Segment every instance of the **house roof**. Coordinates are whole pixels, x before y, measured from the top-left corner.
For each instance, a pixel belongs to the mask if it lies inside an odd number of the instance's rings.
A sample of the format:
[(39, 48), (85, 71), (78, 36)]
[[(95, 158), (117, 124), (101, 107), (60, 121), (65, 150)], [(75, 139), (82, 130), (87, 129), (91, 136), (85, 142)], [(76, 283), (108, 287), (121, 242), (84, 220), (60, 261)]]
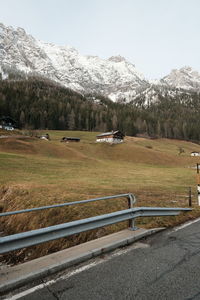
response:
[(62, 139), (75, 140), (80, 140), (80, 138), (74, 137), (63, 137)]
[(9, 123), (16, 123), (16, 121), (12, 118), (8, 116), (2, 116), (1, 118), (0, 116), (0, 121), (3, 121)]
[(125, 135), (118, 130), (117, 131), (113, 131), (104, 133), (97, 135), (97, 137), (107, 136), (108, 135), (112, 135), (118, 133), (122, 133), (120, 134)]

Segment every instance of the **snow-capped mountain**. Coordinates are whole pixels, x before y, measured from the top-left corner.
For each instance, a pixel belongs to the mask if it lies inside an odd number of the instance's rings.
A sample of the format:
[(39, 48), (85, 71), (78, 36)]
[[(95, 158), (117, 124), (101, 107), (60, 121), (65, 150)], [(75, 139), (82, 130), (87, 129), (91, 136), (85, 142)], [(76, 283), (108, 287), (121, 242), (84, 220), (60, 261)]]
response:
[(177, 70), (177, 69), (172, 70), (170, 74), (162, 79), (161, 78), (161, 83), (166, 84), (166, 85), (187, 90), (189, 90), (200, 91), (200, 74), (196, 71), (194, 71), (191, 67), (187, 66), (186, 66), (182, 68)]
[(75, 48), (67, 46), (60, 46), (40, 41), (26, 33), (24, 29), (20, 28), (7, 27), (0, 23), (0, 78), (6, 79), (11, 71), (17, 73), (18, 78), (34, 74), (46, 77), (74, 90), (83, 94), (100, 94), (108, 97), (114, 101), (132, 102), (140, 97), (143, 97), (145, 103), (149, 103), (149, 101), (156, 102), (160, 94), (173, 93), (177, 93), (174, 89), (183, 89), (189, 91), (200, 91), (200, 74), (189, 67), (185, 67), (179, 70), (174, 70), (167, 76), (153, 84), (147, 80), (141, 73), (136, 70), (135, 65), (129, 62), (124, 58), (120, 56), (113, 56), (108, 59), (102, 59), (97, 56), (85, 56), (80, 54)]
[(126, 95), (135, 94), (141, 86), (147, 86), (148, 84), (143, 75), (138, 72), (133, 64), (129, 62), (124, 58), (120, 56), (114, 56), (107, 59), (102, 59), (96, 56), (84, 56), (78, 53), (77, 49), (67, 46), (59, 46), (37, 40), (20, 28), (15, 29), (0, 24), (0, 65), (6, 78), (6, 69), (14, 67), (18, 70), (25, 72), (28, 74), (32, 72), (45, 76), (58, 82), (76, 91), (83, 93), (89, 93), (102, 94), (109, 97), (114, 101), (124, 97)]
[[(130, 103), (132, 103), (139, 106), (143, 106), (145, 107), (150, 106), (150, 105), (155, 103), (159, 103), (161, 99), (176, 99), (177, 97), (184, 102), (189, 97), (193, 97), (195, 92), (191, 90), (187, 90), (173, 87), (169, 87), (168, 85), (162, 84), (156, 83), (158, 84), (150, 84), (149, 87), (137, 93), (137, 95), (130, 100)], [(182, 97), (180, 99), (179, 95), (180, 96)]]

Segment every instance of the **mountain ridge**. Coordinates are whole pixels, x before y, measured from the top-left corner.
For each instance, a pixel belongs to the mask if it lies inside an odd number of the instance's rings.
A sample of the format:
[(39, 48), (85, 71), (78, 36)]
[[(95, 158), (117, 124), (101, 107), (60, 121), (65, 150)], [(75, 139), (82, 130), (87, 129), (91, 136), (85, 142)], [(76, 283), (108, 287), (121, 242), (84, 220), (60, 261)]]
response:
[(141, 95), (145, 96), (144, 104), (150, 101), (156, 101), (156, 94), (153, 98), (149, 91), (154, 89), (153, 94), (167, 92), (171, 95), (176, 88), (179, 93), (194, 91), (200, 92), (200, 74), (189, 67), (184, 67), (178, 70), (172, 70), (170, 74), (162, 78), (153, 84), (142, 74), (138, 72), (135, 66), (125, 58), (119, 55), (104, 59), (90, 55), (85, 56), (80, 54), (75, 48), (68, 46), (58, 46), (52, 43), (43, 42), (26, 33), (23, 28), (14, 29), (11, 25), (7, 27), (0, 22), (0, 71), (2, 79), (8, 78), (9, 70), (15, 70), (16, 73), (23, 73), (27, 76), (34, 74), (48, 78), (64, 86), (82, 94), (99, 94), (109, 98), (115, 102), (123, 102), (127, 103), (136, 101)]

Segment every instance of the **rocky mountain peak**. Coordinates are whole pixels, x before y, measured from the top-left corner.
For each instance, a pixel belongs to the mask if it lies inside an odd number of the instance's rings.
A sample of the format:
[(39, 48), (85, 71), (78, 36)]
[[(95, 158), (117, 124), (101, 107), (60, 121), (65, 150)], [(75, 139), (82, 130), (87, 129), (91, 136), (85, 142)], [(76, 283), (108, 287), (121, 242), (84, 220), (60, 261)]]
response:
[(123, 56), (119, 55), (115, 56), (110, 56), (112, 57), (108, 58), (108, 61), (116, 62), (117, 63), (122, 62), (126, 62), (126, 60)]
[(26, 31), (22, 28), (21, 27), (17, 27), (17, 32), (22, 35), (26, 35)]
[(127, 62), (125, 58), (119, 55), (111, 57), (108, 60), (99, 58), (98, 56), (85, 56), (80, 54), (75, 48), (68, 46), (58, 46), (51, 43), (47, 43), (37, 40), (30, 35), (27, 34), (24, 29), (20, 28), (14, 29), (11, 27), (7, 27), (2, 24), (2, 31), (0, 37), (0, 65), (2, 68), (5, 66), (13, 67), (28, 74), (33, 72), (56, 81), (69, 88), (82, 93), (89, 93), (102, 94), (105, 96), (111, 97), (114, 101), (122, 98), (134, 90), (140, 88), (141, 84), (148, 83), (145, 80), (143, 75), (138, 72), (133, 64)]
[(193, 70), (190, 66), (185, 66), (179, 69), (173, 69), (170, 73), (170, 74), (164, 77), (161, 81), (162, 83), (178, 88), (189, 90), (200, 90), (200, 75), (197, 71)]
[(82, 55), (74, 48), (70, 46), (60, 46), (50, 43), (43, 42), (34, 38), (30, 35), (22, 28), (7, 27), (0, 22), (0, 78), (4, 79), (8, 78), (10, 70), (14, 68), (14, 72), (24, 73), (26, 77), (33, 73), (55, 81), (65, 86), (83, 94), (100, 94), (108, 97), (114, 101), (120, 101), (129, 102), (133, 101), (140, 95), (148, 98), (157, 99), (155, 95), (162, 92), (166, 94), (166, 90), (173, 88), (185, 89), (195, 91), (200, 91), (200, 74), (190, 67), (186, 66), (180, 69), (172, 70), (170, 74), (159, 81), (154, 83), (154, 88), (151, 87), (152, 83), (146, 79), (141, 73), (137, 71), (135, 65), (128, 61), (123, 57), (119, 55), (104, 59), (97, 57), (99, 56)]

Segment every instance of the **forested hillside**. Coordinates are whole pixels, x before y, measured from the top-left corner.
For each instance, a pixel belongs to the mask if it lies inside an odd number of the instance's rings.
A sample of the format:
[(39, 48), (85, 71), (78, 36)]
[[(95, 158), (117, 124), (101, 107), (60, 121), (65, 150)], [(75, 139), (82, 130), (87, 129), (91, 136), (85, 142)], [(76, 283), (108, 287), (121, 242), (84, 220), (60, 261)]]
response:
[(102, 131), (117, 129), (124, 131), (126, 135), (147, 134), (153, 137), (162, 137), (192, 140), (198, 141), (200, 138), (200, 122), (199, 118), (200, 108), (200, 97), (198, 93), (183, 94), (171, 97), (168, 95), (164, 96), (158, 95), (158, 101), (147, 106), (142, 105), (143, 99), (139, 99), (136, 104), (125, 104), (115, 103), (101, 96), (83, 96), (75, 92), (61, 86), (52, 81), (40, 78), (32, 77), (27, 80), (0, 80), (0, 116), (9, 116), (16, 120), (18, 127), (29, 129), (48, 129)]

